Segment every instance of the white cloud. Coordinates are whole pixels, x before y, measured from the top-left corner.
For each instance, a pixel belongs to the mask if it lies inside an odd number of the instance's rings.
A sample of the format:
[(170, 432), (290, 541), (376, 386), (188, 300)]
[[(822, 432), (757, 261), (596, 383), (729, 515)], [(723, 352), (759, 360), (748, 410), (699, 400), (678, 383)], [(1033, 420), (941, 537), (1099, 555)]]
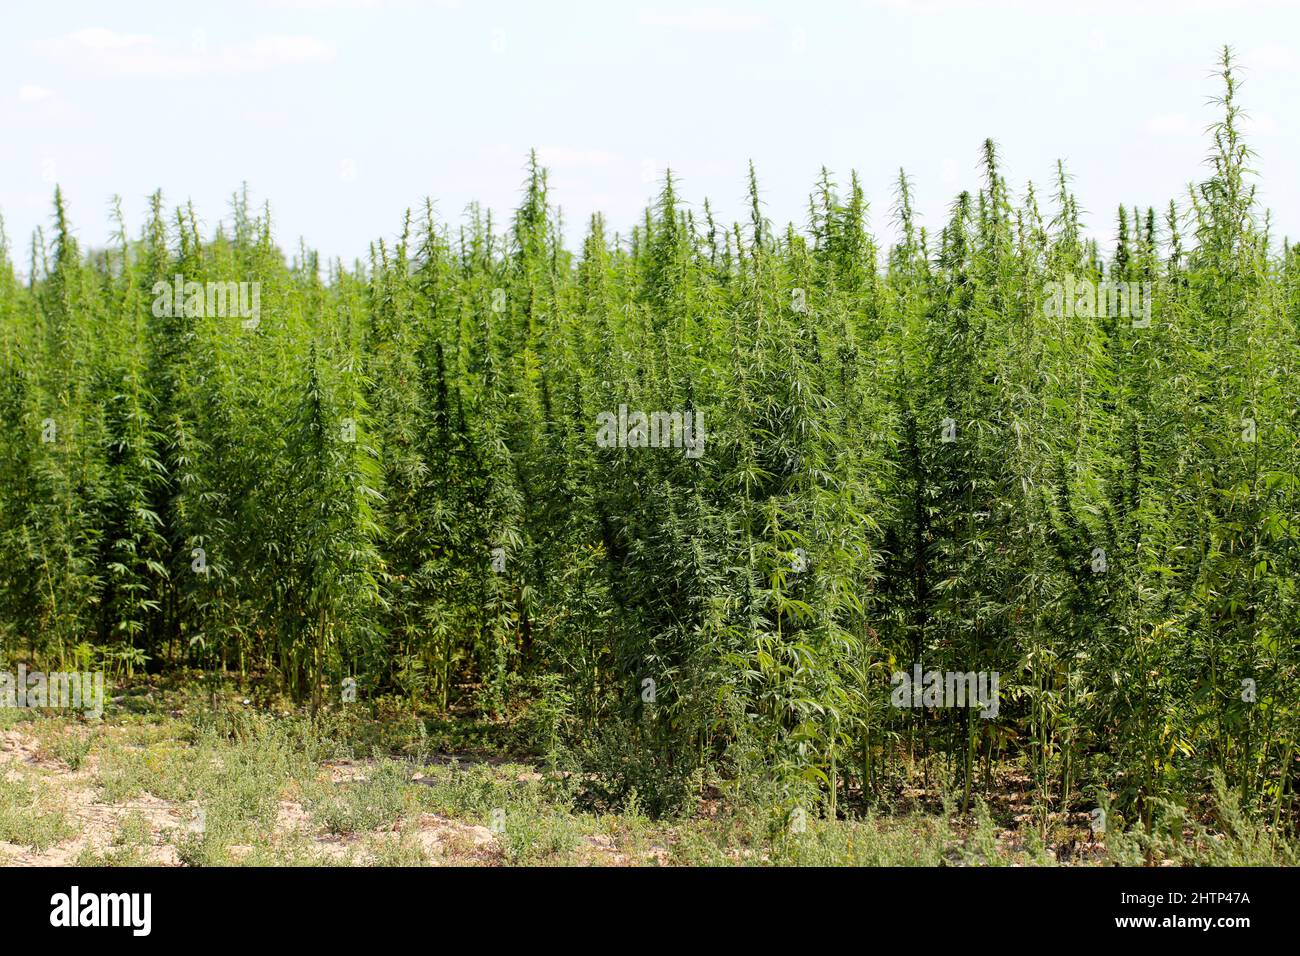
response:
[[(1086, 0), (1071, 6), (1074, 12), (1095, 16), (1120, 14), (1134, 16), (1159, 16), (1182, 13), (1191, 10), (1207, 13), (1228, 13), (1272, 9), (1286, 6), (1295, 0)], [(984, 15), (992, 13), (1031, 10), (1037, 11), (1043, 4), (1030, 0), (859, 0), (868, 10), (892, 9), (912, 14), (948, 14), (966, 12)]]
[(1156, 0), (1154, 5), (1158, 8), (1167, 9), (1172, 7), (1176, 11), (1190, 9), (1213, 12), (1243, 12), (1264, 10), (1287, 6), (1293, 0)]
[(1242, 57), (1241, 61), (1246, 67), (1250, 68), (1277, 71), (1293, 71), (1300, 68), (1300, 60), (1292, 49), (1277, 43), (1271, 43), (1251, 50)]
[(1265, 112), (1255, 112), (1247, 111), (1242, 123), (1242, 130), (1250, 135), (1263, 136), (1275, 135), (1280, 129), (1279, 123), (1272, 114)]
[(251, 126), (276, 127), (286, 128), (292, 121), (290, 114), (280, 109), (264, 109), (255, 107), (240, 110), (238, 114), (240, 122)]
[[(1144, 126), (1148, 133), (1159, 136), (1183, 137), (1200, 136), (1205, 133), (1208, 123), (1199, 125), (1184, 113), (1156, 114), (1148, 118)], [(1249, 135), (1260, 136), (1268, 136), (1276, 134), (1280, 128), (1278, 121), (1272, 114), (1264, 112), (1245, 111), (1240, 124), (1241, 130)]]
[(697, 32), (743, 32), (761, 28), (768, 23), (768, 18), (763, 14), (743, 13), (720, 8), (701, 7), (669, 12), (652, 9), (641, 9), (638, 13), (638, 23), (643, 26), (658, 26)]
[(980, 0), (976, 3), (971, 0), (863, 0), (863, 5), (869, 9), (885, 7), (913, 14), (934, 14), (966, 11), (984, 13), (1000, 10), (1009, 10), (1023, 7), (1026, 0)]
[(1200, 131), (1185, 113), (1168, 113), (1154, 115), (1147, 120), (1145, 125), (1147, 132), (1157, 135), (1166, 136), (1198, 135)]
[(233, 64), (255, 69), (322, 61), (332, 59), (335, 54), (334, 46), (312, 35), (263, 35), (242, 46), (228, 48), (226, 52)]
[(155, 41), (150, 35), (136, 34), (120, 34), (104, 28), (88, 28), (72, 33), (54, 43), (66, 43), (70, 46), (75, 46), (87, 51), (101, 52), (144, 48)]
[(330, 10), (349, 10), (374, 9), (383, 6), (384, 0), (263, 0), (263, 5), (275, 7), (317, 11)]
[(618, 160), (618, 154), (604, 150), (587, 150), (561, 146), (545, 146), (538, 149), (538, 159), (546, 167), (595, 167), (606, 166)]
[(261, 0), (264, 6), (295, 9), (307, 11), (346, 10), (369, 10), (385, 8), (398, 8), (431, 7), (439, 9), (459, 9), (462, 5), (462, 0)]
[(55, 96), (54, 91), (48, 89), (37, 85), (25, 83), (19, 86), (18, 95), (18, 99), (22, 102), (39, 102), (51, 99)]
[(37, 51), (54, 60), (74, 65), (87, 65), (102, 72), (141, 75), (188, 75), (245, 73), (332, 60), (336, 51), (332, 45), (312, 35), (260, 35), (243, 42), (210, 49), (206, 43), (198, 44), (194, 38), (179, 39), (140, 34), (125, 34), (102, 28), (90, 28), (36, 43)]

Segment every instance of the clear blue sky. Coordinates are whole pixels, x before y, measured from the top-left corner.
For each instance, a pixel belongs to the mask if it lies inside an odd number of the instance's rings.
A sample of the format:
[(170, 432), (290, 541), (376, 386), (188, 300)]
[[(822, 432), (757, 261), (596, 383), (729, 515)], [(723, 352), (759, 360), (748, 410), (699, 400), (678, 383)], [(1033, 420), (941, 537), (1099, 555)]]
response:
[(1226, 41), (1240, 52), (1263, 201), (1274, 210), (1277, 233), (1300, 237), (1300, 131), (1300, 3), (1260, 0), (1105, 0), (1060, 4), (1043, 0), (881, 0), (713, 5), (449, 0), (235, 0), (218, 4), (79, 2), (9, 5), (0, 37), (0, 210), (21, 266), (32, 228), (48, 221), (54, 181), (62, 185), (83, 243), (101, 245), (109, 235), (108, 199), (121, 194), (133, 235), (141, 225), (148, 193), (161, 187), (170, 203), (191, 199), (209, 228), (228, 214), (228, 197), (246, 179), (255, 200), (271, 200), (278, 240), (291, 251), (300, 236), (327, 256), (361, 256), (372, 239), (397, 233), (404, 209), (432, 196), (443, 218), (456, 223), (472, 198), (504, 214), (514, 206), (528, 149), (535, 145), (552, 171), (553, 195), (577, 237), (588, 214), (599, 208), (620, 231), (634, 223), (666, 164), (681, 178), (683, 196), (697, 206), (706, 195), (728, 219), (743, 213), (746, 162), (755, 160), (770, 219), (804, 221), (807, 195), (822, 164), (843, 179), (856, 167), (867, 190), (877, 231), (887, 234), (892, 184), (900, 165), (913, 177), (924, 224), (937, 230), (956, 191), (976, 184), (980, 143), (990, 135), (1000, 144), (1013, 188), (1049, 182), (1056, 158), (1066, 160), (1094, 234), (1109, 238), (1117, 203), (1163, 205), (1203, 175), (1217, 50)]

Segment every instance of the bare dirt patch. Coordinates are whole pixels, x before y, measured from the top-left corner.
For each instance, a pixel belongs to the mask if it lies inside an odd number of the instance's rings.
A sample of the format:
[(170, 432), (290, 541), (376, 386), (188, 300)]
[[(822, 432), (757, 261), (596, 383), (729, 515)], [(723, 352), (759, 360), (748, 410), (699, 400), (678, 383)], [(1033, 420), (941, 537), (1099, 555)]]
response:
[[(120, 858), (129, 849), (134, 862), (149, 865), (182, 866), (177, 844), (191, 832), (199, 809), (196, 802), (167, 801), (147, 792), (120, 802), (106, 802), (96, 780), (100, 762), (97, 754), (89, 754), (75, 770), (46, 751), (47, 740), (18, 728), (0, 731), (0, 779), (27, 780), (39, 787), (45, 800), (62, 811), (74, 835), (42, 850), (0, 840), (0, 864), (15, 866), (66, 866), (104, 857)], [(488, 828), (427, 812), (403, 819), (377, 832), (336, 834), (320, 832), (307, 808), (297, 799), (282, 797), (277, 801), (273, 844), (305, 850), (308, 857), (327, 864), (362, 865), (378, 863), (382, 852), (405, 847), (412, 862), (448, 865), (490, 865), (500, 860), (501, 851), (497, 839)], [(367, 761), (337, 760), (320, 765), (318, 778), (333, 785), (345, 786), (367, 780), (373, 769)], [(126, 849), (121, 844), (121, 833), (127, 823), (141, 836), (147, 827), (147, 838)], [(230, 859), (237, 863), (255, 854), (253, 846), (236, 844), (227, 847)]]
[(20, 844), (0, 842), (0, 855), (8, 866), (64, 866), (73, 864), (87, 852), (103, 855), (114, 850), (118, 835), (129, 816), (148, 827), (149, 843), (138, 847), (140, 863), (168, 866), (180, 865), (175, 847), (169, 844), (170, 832), (184, 825), (193, 814), (194, 807), (165, 801), (148, 794), (143, 794), (120, 804), (99, 803), (94, 782), (96, 761), (93, 755), (87, 758), (77, 770), (72, 770), (63, 762), (46, 754), (40, 740), (17, 729), (0, 732), (0, 764), (7, 779), (24, 776), (34, 778), (43, 798), (62, 808), (75, 833), (73, 837), (40, 851)]

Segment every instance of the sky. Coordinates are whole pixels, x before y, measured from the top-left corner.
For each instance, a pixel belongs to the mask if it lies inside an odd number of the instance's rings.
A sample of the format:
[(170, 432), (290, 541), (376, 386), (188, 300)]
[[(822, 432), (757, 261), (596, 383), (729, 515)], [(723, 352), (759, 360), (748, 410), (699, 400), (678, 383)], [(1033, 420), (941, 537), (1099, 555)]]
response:
[(8, 3), (0, 35), (0, 214), (21, 268), (33, 228), (50, 223), (54, 184), (60, 184), (80, 241), (103, 246), (111, 235), (110, 200), (120, 195), (130, 232), (140, 233), (150, 192), (161, 188), (169, 205), (191, 201), (208, 232), (229, 215), (230, 197), (245, 181), (255, 202), (270, 201), (276, 238), (289, 253), (304, 243), (350, 264), (374, 239), (398, 234), (404, 211), (432, 197), (441, 220), (456, 225), (474, 199), (505, 218), (517, 203), (530, 147), (538, 150), (575, 246), (592, 211), (604, 211), (610, 229), (627, 233), (671, 166), (683, 198), (697, 211), (705, 197), (725, 220), (745, 216), (746, 164), (755, 162), (767, 215), (776, 224), (805, 223), (808, 195), (823, 165), (842, 183), (856, 169), (867, 193), (876, 233), (893, 238), (890, 210), (900, 166), (913, 181), (921, 223), (937, 233), (957, 192), (978, 187), (981, 143), (993, 137), (1016, 196), (1030, 180), (1046, 191), (1058, 158), (1067, 163), (1090, 233), (1109, 243), (1118, 204), (1162, 207), (1205, 177), (1219, 49), (1230, 43), (1243, 65), (1242, 101), (1263, 204), (1272, 210), (1275, 234), (1300, 237), (1300, 0), (966, 0), (809, 0), (716, 5), (458, 0), (234, 0), (221, 3)]

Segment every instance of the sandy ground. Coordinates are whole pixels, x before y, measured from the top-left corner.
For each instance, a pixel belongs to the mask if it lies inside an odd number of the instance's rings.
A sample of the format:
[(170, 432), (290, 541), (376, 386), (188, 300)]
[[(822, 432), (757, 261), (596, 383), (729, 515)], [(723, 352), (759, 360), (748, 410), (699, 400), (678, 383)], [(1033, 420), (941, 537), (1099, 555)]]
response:
[[(0, 866), (65, 866), (75, 864), (88, 851), (102, 856), (114, 850), (114, 841), (124, 821), (133, 814), (149, 828), (149, 842), (137, 849), (137, 862), (151, 866), (181, 866), (177, 843), (198, 823), (197, 802), (174, 802), (143, 794), (121, 803), (106, 802), (96, 782), (99, 756), (90, 753), (76, 770), (43, 751), (39, 740), (17, 729), (0, 731), (0, 775), (9, 780), (21, 778), (20, 766), (39, 781), (42, 798), (63, 809), (76, 835), (38, 852), (24, 845), (0, 841)], [(319, 832), (301, 803), (282, 798), (278, 803), (274, 839), (306, 846), (309, 857), (323, 863), (362, 865), (373, 863), (384, 841), (416, 847), (422, 860), (434, 864), (491, 864), (501, 858), (497, 838), (488, 828), (430, 813), (404, 818), (388, 829), (371, 833), (342, 835)], [(589, 863), (618, 866), (632, 863), (607, 836), (584, 837), (581, 856)], [(320, 779), (341, 785), (365, 779), (370, 768), (366, 761), (339, 761), (321, 764)], [(237, 861), (253, 852), (253, 846), (230, 846), (230, 856)], [(665, 862), (666, 849), (654, 847), (645, 862)]]
[[(98, 762), (96, 755), (89, 755), (76, 771), (42, 751), (38, 741), (16, 729), (0, 731), (0, 772), (9, 781), (18, 778), (17, 766), (36, 772), (43, 789), (42, 797), (62, 807), (77, 835), (39, 852), (22, 845), (0, 841), (0, 862), (8, 866), (72, 866), (86, 850), (102, 854), (113, 849), (114, 839), (125, 819), (134, 813), (149, 826), (150, 843), (140, 848), (142, 863), (163, 866), (181, 866), (176, 844), (196, 822), (198, 807), (195, 802), (171, 802), (146, 793), (123, 803), (105, 803), (95, 782)], [(279, 800), (275, 837), (306, 836), (322, 859), (363, 865), (373, 860), (372, 839), (410, 837), (432, 863), (444, 858), (470, 863), (470, 858), (495, 856), (495, 836), (486, 828), (427, 813), (401, 822), (387, 834), (316, 834), (307, 811), (296, 801)], [(368, 769), (363, 763), (324, 764), (323, 770), (335, 784), (364, 778)], [(253, 847), (231, 847), (234, 859), (251, 852)]]
[(158, 865), (178, 865), (175, 846), (163, 841), (167, 831), (183, 828), (194, 815), (195, 807), (169, 803), (146, 794), (119, 805), (108, 805), (97, 801), (98, 789), (94, 783), (96, 760), (89, 758), (74, 772), (57, 759), (43, 754), (37, 741), (16, 729), (0, 732), (0, 768), (6, 779), (14, 779), (16, 764), (37, 772), (44, 788), (42, 795), (61, 805), (78, 831), (77, 836), (40, 852), (12, 843), (0, 842), (0, 858), (9, 866), (28, 866), (71, 865), (86, 848), (102, 852), (110, 848), (122, 821), (134, 810), (147, 822), (156, 843), (144, 849), (146, 861)]

